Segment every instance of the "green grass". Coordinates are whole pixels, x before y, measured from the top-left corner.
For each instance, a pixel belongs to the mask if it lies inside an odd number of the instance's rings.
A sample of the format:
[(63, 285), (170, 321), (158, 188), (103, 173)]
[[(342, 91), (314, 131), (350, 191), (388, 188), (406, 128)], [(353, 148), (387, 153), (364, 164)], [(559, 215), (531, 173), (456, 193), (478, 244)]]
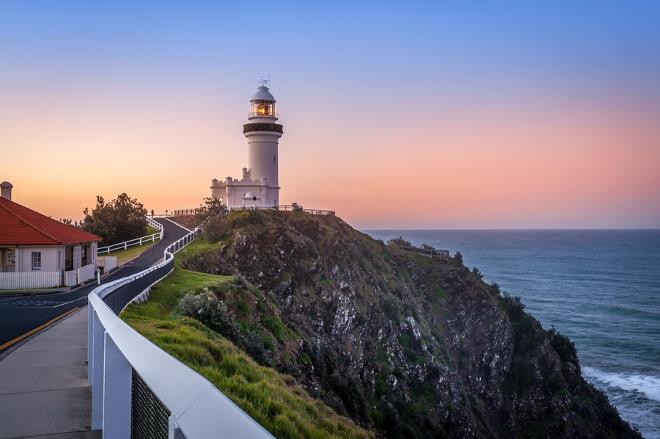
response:
[[(140, 255), (155, 243), (150, 241), (141, 245), (142, 246), (137, 245), (130, 247), (125, 250), (118, 250), (114, 251), (109, 254), (103, 254), (99, 256), (113, 256), (117, 257), (117, 261), (119, 265), (121, 265), (135, 258)], [(147, 226), (147, 235), (151, 235), (159, 232), (158, 229), (151, 226)], [(159, 240), (156, 238), (156, 242)]]
[(139, 256), (140, 255), (155, 243), (150, 241), (141, 245), (142, 246), (137, 245), (129, 247), (125, 250), (118, 250), (114, 251), (109, 254), (102, 254), (98, 256), (113, 256), (117, 257), (117, 261), (119, 265), (121, 265)]
[[(373, 436), (348, 419), (340, 416), (322, 402), (311, 398), (306, 392), (292, 377), (282, 374), (271, 368), (260, 366), (228, 340), (196, 320), (178, 315), (176, 311), (179, 299), (187, 292), (210, 286), (219, 286), (235, 282), (234, 277), (207, 274), (183, 269), (180, 264), (181, 259), (191, 254), (214, 248), (218, 245), (197, 240), (176, 255), (174, 272), (152, 289), (149, 300), (142, 304), (129, 306), (120, 316), (130, 325), (157, 345), (204, 376), (258, 422), (278, 438), (365, 438)], [(281, 321), (274, 319), (270, 324), (279, 334)]]

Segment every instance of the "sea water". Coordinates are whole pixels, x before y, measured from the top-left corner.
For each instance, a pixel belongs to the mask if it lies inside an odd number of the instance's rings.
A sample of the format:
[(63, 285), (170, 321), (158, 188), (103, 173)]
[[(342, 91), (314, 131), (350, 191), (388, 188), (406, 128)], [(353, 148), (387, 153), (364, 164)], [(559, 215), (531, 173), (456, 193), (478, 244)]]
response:
[(488, 282), (495, 281), (508, 293), (521, 296), (529, 312), (547, 328), (552, 326), (575, 342), (585, 378), (604, 390), (623, 418), (638, 428), (645, 438), (660, 439), (660, 230), (601, 230), (527, 231), (369, 230), (369, 235), (385, 241), (399, 235), (417, 245), (426, 243), (437, 248), (461, 253), (466, 266), (479, 268)]

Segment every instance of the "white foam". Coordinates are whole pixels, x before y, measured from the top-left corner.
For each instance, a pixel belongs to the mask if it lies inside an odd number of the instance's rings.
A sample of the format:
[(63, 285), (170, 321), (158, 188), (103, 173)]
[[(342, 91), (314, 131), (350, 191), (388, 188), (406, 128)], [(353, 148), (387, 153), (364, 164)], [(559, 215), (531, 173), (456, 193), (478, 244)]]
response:
[(592, 378), (606, 385), (619, 388), (628, 391), (634, 391), (642, 393), (648, 398), (660, 402), (660, 377), (643, 375), (630, 373), (611, 373), (602, 371), (592, 367), (583, 367), (582, 369), (585, 376)]

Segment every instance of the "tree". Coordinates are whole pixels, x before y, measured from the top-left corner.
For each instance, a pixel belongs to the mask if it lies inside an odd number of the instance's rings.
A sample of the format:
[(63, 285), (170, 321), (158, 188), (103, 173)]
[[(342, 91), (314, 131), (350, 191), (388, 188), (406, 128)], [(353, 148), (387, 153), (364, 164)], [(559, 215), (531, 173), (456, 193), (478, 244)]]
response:
[(456, 252), (454, 259), (459, 265), (463, 265), (463, 258), (461, 253), (460, 252)]
[(213, 197), (208, 197), (204, 199), (205, 209), (209, 215), (214, 216), (220, 216), (228, 214), (228, 209), (221, 199)]
[(103, 244), (108, 245), (140, 237), (146, 235), (147, 223), (146, 219), (147, 211), (141, 203), (136, 198), (131, 198), (125, 193), (121, 193), (115, 199), (107, 204), (102, 196), (97, 196), (96, 206), (90, 213), (87, 207), (83, 212), (85, 216), (82, 223), (82, 229), (103, 237)]
[(480, 268), (474, 267), (473, 268), (472, 272), (474, 275), (478, 280), (482, 280), (483, 279), (483, 275), (479, 269)]

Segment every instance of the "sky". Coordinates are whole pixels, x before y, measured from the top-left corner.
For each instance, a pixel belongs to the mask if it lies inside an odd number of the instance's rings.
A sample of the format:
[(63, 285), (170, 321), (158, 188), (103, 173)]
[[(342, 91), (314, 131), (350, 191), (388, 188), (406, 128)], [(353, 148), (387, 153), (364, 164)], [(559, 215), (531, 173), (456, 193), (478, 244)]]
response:
[(157, 211), (198, 206), (208, 194), (211, 178), (239, 177), (247, 161), (247, 143), (241, 132), (258, 80), (269, 76), (285, 132), (280, 141), (280, 200), (309, 207), (330, 209), (358, 228), (660, 228), (660, 1), (561, 1), (305, 2), (129, 1), (3, 0), (0, 4), (0, 179), (14, 183), (13, 200), (53, 217), (81, 218), (83, 208), (93, 206), (97, 193), (111, 199), (123, 191)]

